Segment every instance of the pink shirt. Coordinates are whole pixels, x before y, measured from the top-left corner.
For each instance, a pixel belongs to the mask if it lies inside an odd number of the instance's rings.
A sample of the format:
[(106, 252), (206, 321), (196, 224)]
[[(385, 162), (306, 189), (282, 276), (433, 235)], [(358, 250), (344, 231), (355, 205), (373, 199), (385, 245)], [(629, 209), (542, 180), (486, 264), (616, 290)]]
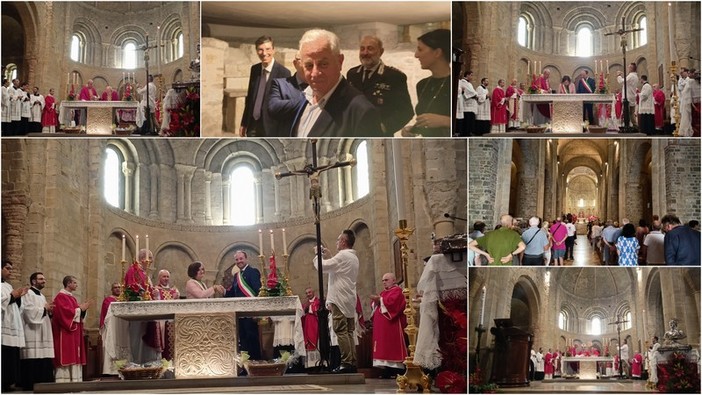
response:
[(554, 240), (553, 247), (554, 250), (565, 250), (565, 242), (564, 240), (567, 236), (567, 230), (565, 224), (561, 222), (555, 222), (549, 229), (549, 230)]

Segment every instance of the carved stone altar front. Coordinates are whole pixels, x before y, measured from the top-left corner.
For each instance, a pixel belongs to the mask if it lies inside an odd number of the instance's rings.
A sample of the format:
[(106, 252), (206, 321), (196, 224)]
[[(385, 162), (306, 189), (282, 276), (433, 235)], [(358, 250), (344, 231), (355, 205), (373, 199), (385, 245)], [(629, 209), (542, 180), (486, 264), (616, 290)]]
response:
[(553, 133), (582, 133), (583, 113), (583, 103), (612, 103), (612, 95), (606, 94), (529, 94), (522, 96), (524, 103), (545, 104), (553, 104), (552, 113), (551, 128)]
[(59, 117), (60, 123), (68, 125), (70, 122), (70, 109), (86, 109), (86, 134), (112, 135), (113, 113), (114, 109), (136, 109), (139, 104), (135, 101), (71, 101), (65, 100), (60, 103), (59, 110)]

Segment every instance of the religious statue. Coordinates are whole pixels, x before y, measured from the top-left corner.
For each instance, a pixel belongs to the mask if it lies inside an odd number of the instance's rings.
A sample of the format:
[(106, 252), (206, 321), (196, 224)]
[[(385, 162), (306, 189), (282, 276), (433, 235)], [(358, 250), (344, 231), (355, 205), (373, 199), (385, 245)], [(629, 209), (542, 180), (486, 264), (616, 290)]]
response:
[(669, 322), (670, 329), (664, 333), (664, 344), (667, 346), (680, 346), (682, 345), (677, 341), (686, 338), (686, 336), (683, 331), (677, 328), (677, 324), (678, 324), (676, 319), (671, 319)]

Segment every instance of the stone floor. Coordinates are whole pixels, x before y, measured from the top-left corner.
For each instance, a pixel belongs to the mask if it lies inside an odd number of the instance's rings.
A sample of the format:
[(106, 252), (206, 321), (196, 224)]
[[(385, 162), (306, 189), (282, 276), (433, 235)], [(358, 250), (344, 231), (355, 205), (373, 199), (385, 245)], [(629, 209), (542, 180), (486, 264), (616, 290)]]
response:
[(499, 392), (508, 393), (644, 393), (655, 392), (646, 389), (646, 382), (642, 380), (627, 380), (623, 381), (609, 380), (602, 380), (599, 382), (590, 381), (585, 383), (579, 383), (576, 381), (546, 383), (538, 381), (531, 382), (529, 387), (507, 388), (500, 388)]

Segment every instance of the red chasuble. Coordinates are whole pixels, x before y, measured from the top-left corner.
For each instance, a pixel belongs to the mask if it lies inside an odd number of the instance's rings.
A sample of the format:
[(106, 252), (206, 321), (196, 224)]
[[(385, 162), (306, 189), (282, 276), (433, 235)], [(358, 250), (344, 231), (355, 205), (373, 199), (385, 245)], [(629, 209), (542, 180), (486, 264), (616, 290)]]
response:
[(664, 125), (665, 113), (665, 93), (660, 89), (653, 92), (655, 117), (655, 128), (662, 129)]
[(117, 301), (116, 297), (112, 295), (108, 295), (108, 296), (104, 298), (101, 309), (99, 328), (102, 328), (104, 325), (104, 321), (108, 310), (111, 303)]
[(80, 92), (79, 99), (80, 100), (85, 101), (89, 101), (93, 99), (91, 98), (98, 96), (97, 92), (94, 87), (90, 87), (90, 89), (87, 85), (83, 87), (82, 87)]
[[(509, 106), (508, 104), (509, 117), (511, 120), (516, 121), (519, 119), (519, 104), (518, 106), (519, 99), (523, 94), (522, 90), (510, 85), (507, 89), (506, 96), (508, 100)], [(518, 98), (514, 99), (510, 99), (516, 92)]]
[(319, 298), (315, 296), (312, 302), (307, 301), (303, 307), (304, 309), (304, 314), (302, 318), (302, 322), (305, 346), (306, 350), (316, 350), (319, 336), (318, 325), (318, 317), (317, 313), (319, 308)]
[(53, 335), (55, 356), (54, 363), (54, 367), (63, 367), (71, 365), (86, 365), (86, 353), (83, 344), (83, 322), (73, 322), (76, 310), (81, 308), (75, 298), (70, 294), (62, 290), (54, 298), (54, 308), (51, 322)]
[(631, 372), (632, 376), (636, 377), (640, 377), (642, 372), (642, 367), (643, 359), (641, 354), (640, 353), (636, 353), (631, 361)]
[[(551, 92), (550, 86), (548, 80), (541, 75), (536, 81), (536, 87), (544, 93), (550, 94)], [(545, 117), (550, 118), (551, 114), (550, 105), (548, 104), (538, 104), (537, 107), (538, 111)]]
[(387, 290), (383, 290), (380, 294), (383, 304), (387, 309), (387, 313), (382, 313), (380, 305), (373, 304), (373, 359), (395, 362), (403, 362), (407, 354), (403, 332), (407, 324), (404, 312), (406, 302), (401, 288), (396, 285)]
[(150, 289), (150, 281), (144, 269), (137, 263), (133, 263), (126, 272), (124, 281), (125, 283), (125, 287), (129, 288), (133, 284), (137, 286), (141, 291), (145, 291), (146, 289)]
[(505, 98), (505, 92), (501, 87), (496, 87), (493, 91), (491, 99), (491, 124), (494, 125), (507, 124), (508, 119), (507, 116), (507, 102)]
[(544, 373), (547, 374), (553, 374), (554, 372), (553, 360), (555, 356), (556, 355), (549, 352), (547, 352), (544, 357)]
[(48, 94), (45, 98), (45, 105), (42, 116), (42, 126), (57, 126), (57, 118), (56, 116), (57, 112), (54, 105), (56, 101), (54, 97)]
[(620, 92), (615, 95), (616, 100), (615, 107), (615, 115), (617, 119), (621, 119), (622, 117), (622, 104), (623, 106), (622, 99), (622, 93)]

